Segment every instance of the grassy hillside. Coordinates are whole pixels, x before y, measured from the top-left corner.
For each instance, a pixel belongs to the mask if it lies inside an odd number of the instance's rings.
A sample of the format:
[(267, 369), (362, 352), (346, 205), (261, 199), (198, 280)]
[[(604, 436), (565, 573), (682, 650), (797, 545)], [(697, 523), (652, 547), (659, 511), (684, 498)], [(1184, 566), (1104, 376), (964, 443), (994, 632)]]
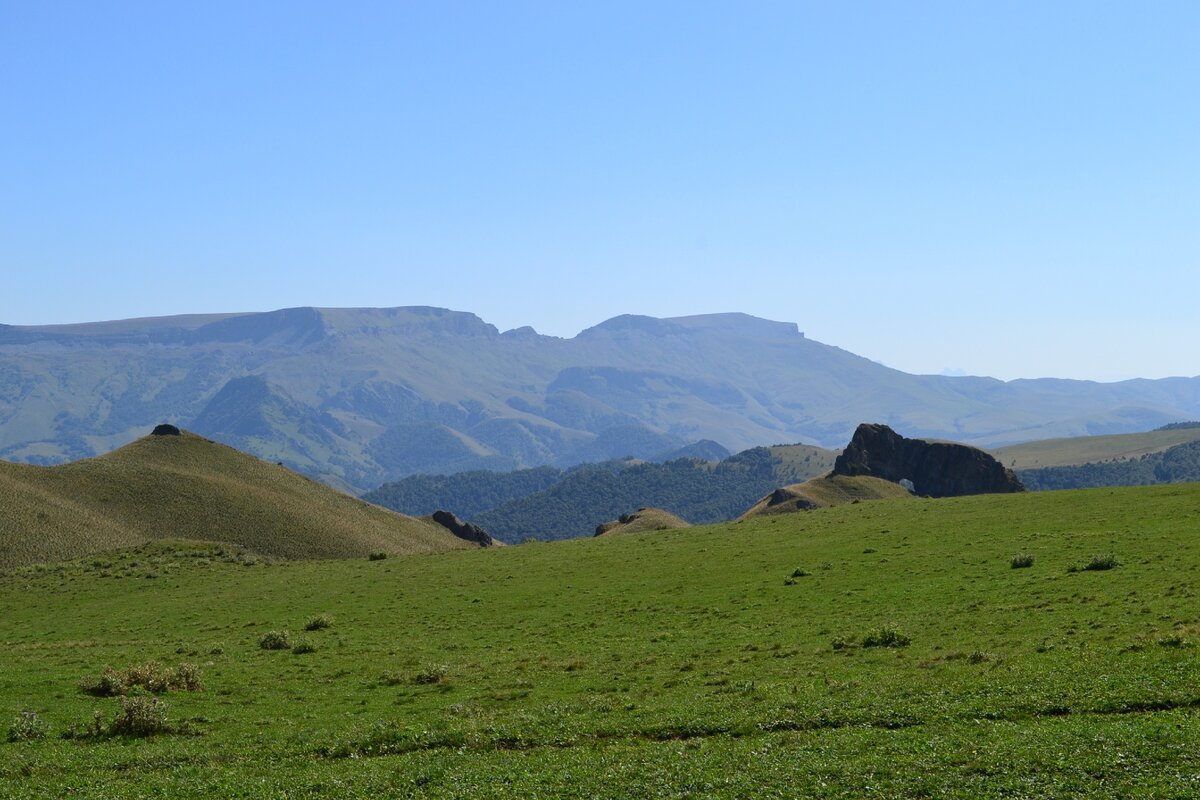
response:
[(1048, 439), (987, 450), (1007, 467), (1016, 470), (1078, 465), (1087, 463), (1138, 458), (1151, 453), (1160, 452), (1179, 445), (1200, 440), (1200, 428), (1193, 427), (1124, 434)]
[[(210, 551), (168, 547), (0, 576), (0, 723), (47, 737), (0, 743), (0, 796), (114, 798), (157, 796), (388, 797), (1188, 797), (1200, 772), (1200, 625), (1194, 596), (1200, 567), (1200, 485), (872, 502), (711, 527), (399, 559), (238, 565)], [(203, 691), (163, 693), (166, 719), (178, 731), (140, 739), (110, 734), (121, 701), (80, 692), (80, 679), (153, 661), (174, 668), (186, 661), (200, 669)], [(286, 630), (307, 645), (288, 652), (260, 648), (264, 633)], [(305, 623), (321, 613), (329, 627), (304, 634)]]
[(1018, 475), (1030, 490), (1043, 490), (1146, 485), (1200, 481), (1200, 440), (1134, 458), (1067, 466), (1061, 466), (1019, 471)]
[(148, 436), (104, 456), (50, 468), (0, 462), (0, 567), (71, 558), (166, 537), (219, 541), (240, 544), (260, 554), (292, 558), (338, 558), (380, 551), (396, 554), (430, 552), (467, 546), (442, 528), (371, 505), (280, 467), (186, 432), (181, 436)]
[(744, 513), (741, 519), (828, 507), (867, 500), (898, 499), (910, 497), (910, 493), (899, 484), (869, 476), (834, 476), (830, 475), (780, 488), (762, 498)]
[(661, 509), (651, 508), (642, 508), (635, 512), (623, 515), (615, 520), (605, 523), (597, 529), (597, 536), (607, 536), (690, 527), (689, 523), (675, 515)]

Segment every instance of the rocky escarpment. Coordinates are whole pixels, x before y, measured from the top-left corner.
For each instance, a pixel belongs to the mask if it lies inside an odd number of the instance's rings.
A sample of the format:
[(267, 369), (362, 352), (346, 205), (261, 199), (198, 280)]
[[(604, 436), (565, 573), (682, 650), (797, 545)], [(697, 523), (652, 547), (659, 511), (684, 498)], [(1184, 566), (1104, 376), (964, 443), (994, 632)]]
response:
[(892, 482), (911, 481), (915, 493), (932, 497), (944, 497), (976, 494), (1021, 492), (1026, 489), (1013, 473), (985, 451), (965, 445), (904, 438), (886, 425), (865, 423), (858, 426), (850, 443), (834, 463), (833, 475), (878, 477)]
[(448, 530), (457, 537), (466, 541), (478, 544), (483, 547), (497, 546), (501, 544), (487, 533), (484, 529), (470, 522), (465, 522), (452, 513), (444, 510), (437, 510), (431, 516), (432, 520)]

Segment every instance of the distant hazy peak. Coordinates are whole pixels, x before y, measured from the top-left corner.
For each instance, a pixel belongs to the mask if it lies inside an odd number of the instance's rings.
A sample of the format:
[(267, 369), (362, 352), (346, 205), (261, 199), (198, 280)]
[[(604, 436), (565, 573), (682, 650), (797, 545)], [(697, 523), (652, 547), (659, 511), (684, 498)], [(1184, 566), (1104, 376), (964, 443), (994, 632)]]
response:
[(422, 331), (463, 335), (492, 337), (500, 335), (495, 326), (485, 322), (473, 313), (428, 306), (405, 306), (381, 308), (319, 308), (314, 310), (320, 314), (331, 330), (344, 333), (365, 332), (379, 332), (414, 333)]
[(765, 319), (739, 312), (718, 313), (668, 318), (664, 320), (679, 326), (691, 329), (707, 329), (727, 331), (752, 336), (770, 338), (791, 338), (804, 336), (796, 323), (775, 321)]
[(649, 316), (628, 314), (616, 316), (580, 333), (585, 338), (601, 333), (632, 331), (655, 335), (675, 335), (698, 331), (717, 331), (758, 338), (802, 338), (804, 334), (799, 331), (796, 323), (772, 321), (737, 312), (666, 318), (658, 318)]

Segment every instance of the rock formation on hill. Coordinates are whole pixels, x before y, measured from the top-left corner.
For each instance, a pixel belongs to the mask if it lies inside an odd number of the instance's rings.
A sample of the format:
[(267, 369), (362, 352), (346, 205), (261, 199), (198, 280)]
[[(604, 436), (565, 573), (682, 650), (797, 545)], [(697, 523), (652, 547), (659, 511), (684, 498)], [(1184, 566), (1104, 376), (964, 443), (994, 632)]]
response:
[(489, 535), (484, 529), (472, 523), (463, 521), (454, 514), (443, 510), (437, 510), (431, 516), (432, 520), (448, 530), (460, 539), (477, 544), (483, 547), (490, 547), (502, 544)]
[(897, 483), (906, 479), (912, 482), (915, 493), (934, 497), (944, 497), (976, 494), (1022, 492), (1025, 488), (1013, 473), (986, 452), (966, 445), (904, 438), (884, 424), (859, 424), (850, 443), (834, 463), (833, 475), (856, 476), (873, 476)]

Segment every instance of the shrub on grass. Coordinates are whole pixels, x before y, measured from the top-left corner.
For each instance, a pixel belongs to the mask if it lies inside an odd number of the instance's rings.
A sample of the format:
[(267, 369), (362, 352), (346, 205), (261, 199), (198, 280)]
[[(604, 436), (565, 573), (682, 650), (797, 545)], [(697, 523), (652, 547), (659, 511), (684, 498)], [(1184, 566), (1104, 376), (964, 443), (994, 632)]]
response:
[(29, 741), (44, 738), (49, 732), (49, 726), (35, 711), (25, 710), (12, 720), (8, 730), (7, 737), (9, 742)]
[(895, 648), (908, 646), (912, 639), (889, 626), (884, 626), (879, 629), (870, 633), (863, 639), (862, 647), (888, 647)]
[(316, 652), (317, 647), (307, 640), (299, 640), (292, 648), (292, 653), (298, 655)]
[(1035, 559), (1033, 554), (1029, 553), (1020, 553), (1012, 557), (1010, 563), (1011, 568), (1015, 569), (1032, 567)]
[(107, 731), (110, 736), (144, 737), (173, 732), (173, 728), (167, 720), (167, 704), (153, 696), (121, 697), (121, 706)]
[(262, 635), (259, 640), (259, 647), (266, 650), (285, 650), (291, 647), (290, 633), (286, 630), (282, 631), (270, 631)]
[(305, 626), (305, 631), (315, 631), (330, 628), (334, 621), (333, 616), (327, 613), (323, 613), (314, 616), (309, 619)]
[(85, 676), (80, 683), (81, 691), (99, 697), (124, 696), (137, 688), (155, 694), (171, 691), (201, 691), (202, 685), (200, 668), (193, 664), (182, 664), (174, 670), (155, 661), (150, 661), (121, 670), (106, 666), (99, 676)]
[(385, 560), (387, 557), (387, 553), (381, 551), (379, 552), (373, 552), (369, 554), (368, 558), (370, 561), (374, 561)]
[(449, 667), (445, 665), (427, 665), (413, 675), (413, 683), (420, 685), (428, 685), (445, 683), (448, 679)]
[(1086, 571), (1099, 571), (1110, 570), (1120, 565), (1117, 560), (1112, 554), (1094, 554), (1091, 559), (1082, 569)]
[(393, 671), (385, 671), (380, 678), (380, 683), (385, 686), (396, 686), (407, 682), (406, 677), (401, 673)]

